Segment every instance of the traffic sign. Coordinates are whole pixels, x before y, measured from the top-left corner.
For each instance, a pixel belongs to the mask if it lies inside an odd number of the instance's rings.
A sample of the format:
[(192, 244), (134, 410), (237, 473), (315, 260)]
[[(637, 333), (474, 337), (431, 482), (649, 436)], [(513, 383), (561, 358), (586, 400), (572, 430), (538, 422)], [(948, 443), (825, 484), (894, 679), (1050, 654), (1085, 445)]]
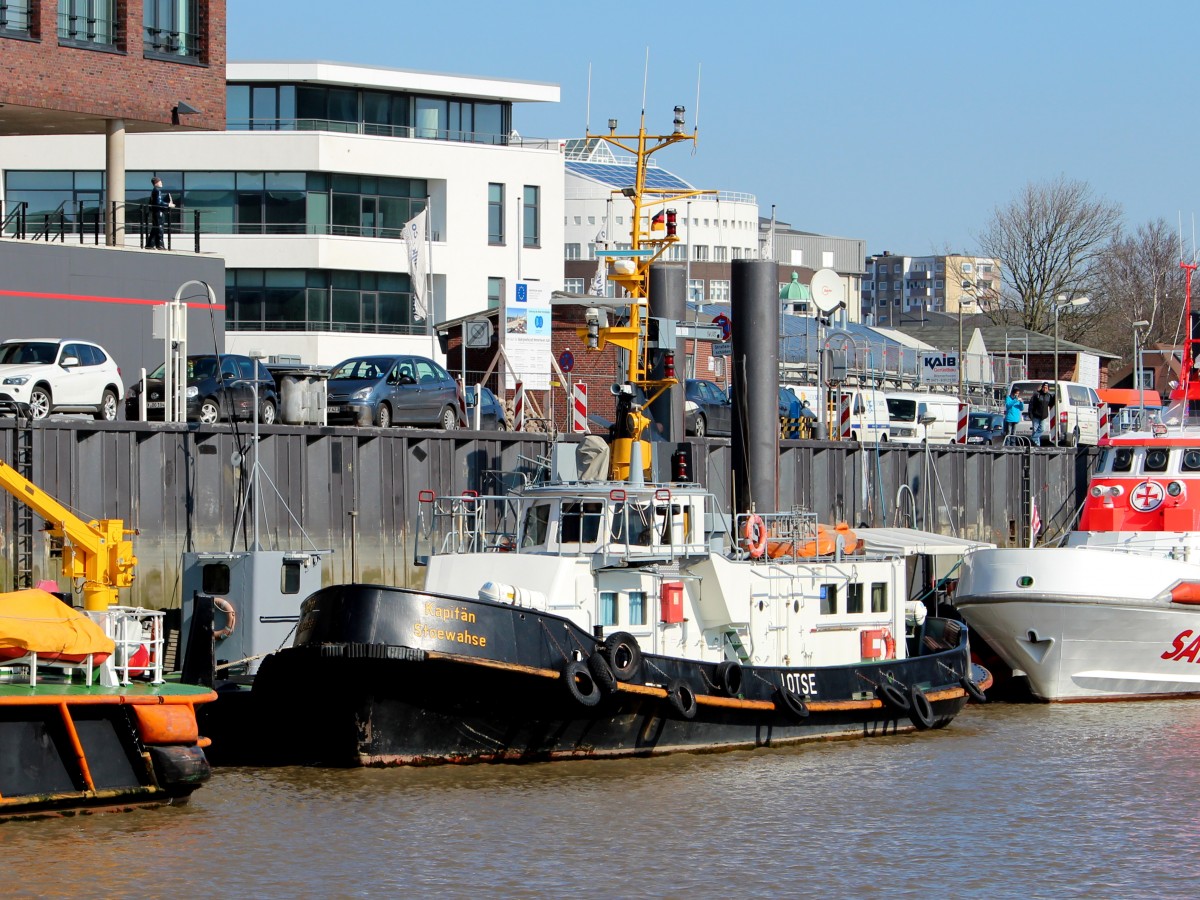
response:
[(575, 360), (573, 354), (569, 349), (565, 349), (560, 355), (558, 362), (561, 369), (564, 373), (570, 373), (573, 369)]
[(465, 324), (465, 337), (464, 342), (467, 348), (476, 349), (486, 349), (491, 345), (493, 334), (493, 328), (489, 319), (483, 318), (468, 320)]
[(724, 314), (719, 314), (713, 318), (712, 323), (721, 329), (721, 336), (722, 340), (728, 341), (731, 334), (731, 322), (729, 317)]
[(684, 339), (692, 339), (716, 342), (726, 339), (724, 330), (717, 324), (706, 325), (682, 323), (676, 326), (677, 337)]
[(715, 358), (727, 357), (731, 356), (732, 348), (730, 342), (719, 342), (711, 345), (711, 355)]

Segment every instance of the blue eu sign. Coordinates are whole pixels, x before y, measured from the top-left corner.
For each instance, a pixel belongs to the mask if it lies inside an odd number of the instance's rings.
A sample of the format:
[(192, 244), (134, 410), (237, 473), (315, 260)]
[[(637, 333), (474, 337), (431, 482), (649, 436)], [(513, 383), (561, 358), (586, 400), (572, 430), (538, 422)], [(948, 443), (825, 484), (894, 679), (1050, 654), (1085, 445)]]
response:
[(515, 298), (517, 303), (526, 303), (528, 299), (528, 286), (523, 283), (518, 283), (516, 286), (516, 296)]

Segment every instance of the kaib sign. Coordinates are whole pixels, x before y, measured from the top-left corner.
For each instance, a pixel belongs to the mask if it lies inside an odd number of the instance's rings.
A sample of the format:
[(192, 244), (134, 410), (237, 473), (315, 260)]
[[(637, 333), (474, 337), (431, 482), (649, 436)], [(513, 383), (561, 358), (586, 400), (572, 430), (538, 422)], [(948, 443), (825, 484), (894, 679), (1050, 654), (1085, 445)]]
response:
[(922, 383), (947, 384), (957, 384), (959, 373), (959, 359), (957, 353), (947, 353), (939, 352), (922, 354), (920, 358), (921, 362), (920, 379)]

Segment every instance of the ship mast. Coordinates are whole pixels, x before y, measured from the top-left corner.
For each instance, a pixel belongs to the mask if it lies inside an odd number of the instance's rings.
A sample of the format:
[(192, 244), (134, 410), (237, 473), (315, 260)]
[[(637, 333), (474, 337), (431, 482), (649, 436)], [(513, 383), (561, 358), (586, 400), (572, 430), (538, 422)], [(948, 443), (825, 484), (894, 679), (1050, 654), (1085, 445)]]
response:
[[(1180, 267), (1185, 271), (1185, 297), (1184, 320), (1187, 331), (1183, 340), (1182, 361), (1179, 387), (1171, 395), (1172, 401), (1179, 403), (1179, 420), (1181, 425), (1185, 425), (1190, 417), (1194, 403), (1200, 400), (1200, 381), (1194, 377), (1194, 369), (1197, 359), (1197, 347), (1200, 343), (1200, 329), (1193, 318), (1191, 294), (1192, 277), (1199, 264), (1180, 261)], [(1135, 366), (1139, 365), (1139, 360), (1134, 360)]]

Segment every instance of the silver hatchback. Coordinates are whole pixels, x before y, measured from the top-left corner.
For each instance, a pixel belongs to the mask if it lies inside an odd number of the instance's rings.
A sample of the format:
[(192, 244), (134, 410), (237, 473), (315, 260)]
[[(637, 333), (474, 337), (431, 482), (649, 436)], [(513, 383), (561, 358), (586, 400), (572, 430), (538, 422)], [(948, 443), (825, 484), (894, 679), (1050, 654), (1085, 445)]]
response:
[(357, 356), (343, 361), (330, 371), (327, 387), (327, 420), (330, 424), (347, 423), (365, 426), (388, 427), (395, 424), (436, 426), (446, 430), (455, 429), (458, 421), (456, 384), (447, 371), (431, 359), (419, 356), (404, 355), (388, 356)]

